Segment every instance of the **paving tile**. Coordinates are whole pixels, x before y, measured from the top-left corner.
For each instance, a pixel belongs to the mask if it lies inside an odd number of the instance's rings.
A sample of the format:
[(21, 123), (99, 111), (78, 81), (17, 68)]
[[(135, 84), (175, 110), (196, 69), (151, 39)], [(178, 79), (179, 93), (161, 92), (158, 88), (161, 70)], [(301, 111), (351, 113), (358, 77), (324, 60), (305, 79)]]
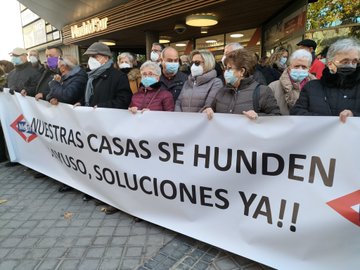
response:
[(56, 269), (57, 265), (59, 264), (59, 260), (55, 259), (45, 259), (45, 261), (44, 259), (36, 270), (52, 270)]
[(4, 260), (0, 261), (0, 270), (11, 270), (15, 268), (20, 262), (21, 261), (15, 260)]
[(78, 266), (78, 269), (81, 270), (95, 270), (97, 269), (99, 264), (100, 264), (100, 260), (92, 259), (87, 259), (83, 260)]
[(86, 257), (89, 258), (101, 258), (103, 255), (105, 251), (105, 247), (91, 247), (87, 250)]
[(76, 270), (78, 269), (78, 265), (80, 262), (80, 260), (78, 259), (73, 259), (75, 260), (69, 259), (61, 261), (60, 267), (57, 268), (60, 270)]
[(99, 270), (114, 270), (118, 268), (120, 264), (121, 259), (104, 259), (101, 263), (100, 268), (99, 266)]

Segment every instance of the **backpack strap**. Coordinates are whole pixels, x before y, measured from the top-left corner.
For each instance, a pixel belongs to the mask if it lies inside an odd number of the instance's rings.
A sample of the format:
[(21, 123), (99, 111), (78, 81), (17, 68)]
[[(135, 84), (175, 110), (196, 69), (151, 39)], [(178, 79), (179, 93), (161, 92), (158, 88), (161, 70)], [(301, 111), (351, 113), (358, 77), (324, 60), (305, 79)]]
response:
[(258, 113), (260, 110), (259, 102), (260, 96), (260, 84), (257, 84), (257, 85), (253, 92), (253, 108), (256, 113)]

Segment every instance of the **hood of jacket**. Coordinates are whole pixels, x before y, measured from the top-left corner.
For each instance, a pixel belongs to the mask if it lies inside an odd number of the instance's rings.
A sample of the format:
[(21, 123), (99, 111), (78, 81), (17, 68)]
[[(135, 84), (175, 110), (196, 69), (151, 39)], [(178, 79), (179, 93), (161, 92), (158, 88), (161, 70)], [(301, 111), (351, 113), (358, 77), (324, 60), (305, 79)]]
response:
[(206, 83), (217, 77), (216, 71), (214, 70), (212, 70), (208, 72), (196, 77), (194, 77), (191, 75), (189, 75), (188, 80), (192, 83), (197, 85), (201, 85)]

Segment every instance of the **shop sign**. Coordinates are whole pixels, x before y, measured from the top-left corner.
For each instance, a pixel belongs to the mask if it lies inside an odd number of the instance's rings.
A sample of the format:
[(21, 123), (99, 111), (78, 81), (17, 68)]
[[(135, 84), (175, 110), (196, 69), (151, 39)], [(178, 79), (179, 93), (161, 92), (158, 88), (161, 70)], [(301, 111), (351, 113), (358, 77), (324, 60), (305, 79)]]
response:
[(71, 37), (73, 38), (77, 38), (107, 29), (107, 25), (108, 19), (107, 17), (100, 19), (96, 17), (81, 23), (81, 26), (75, 25), (71, 26)]

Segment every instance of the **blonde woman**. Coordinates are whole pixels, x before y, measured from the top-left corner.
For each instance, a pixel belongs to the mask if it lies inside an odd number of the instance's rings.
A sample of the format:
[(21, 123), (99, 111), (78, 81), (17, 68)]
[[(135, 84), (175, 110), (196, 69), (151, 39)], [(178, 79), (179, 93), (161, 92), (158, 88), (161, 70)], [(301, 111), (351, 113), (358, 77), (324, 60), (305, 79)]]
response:
[(217, 74), (215, 70), (215, 59), (211, 52), (207, 50), (195, 50), (190, 53), (191, 65), (191, 73), (184, 85), (176, 102), (175, 111), (184, 112), (201, 112), (205, 105), (211, 105), (217, 93), (223, 86), (221, 79), (217, 78)]

